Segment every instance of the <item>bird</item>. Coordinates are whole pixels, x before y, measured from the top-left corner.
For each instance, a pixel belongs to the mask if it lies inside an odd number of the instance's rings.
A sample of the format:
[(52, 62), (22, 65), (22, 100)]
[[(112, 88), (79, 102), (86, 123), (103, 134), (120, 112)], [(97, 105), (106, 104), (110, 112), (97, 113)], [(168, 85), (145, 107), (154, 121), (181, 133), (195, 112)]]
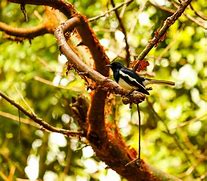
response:
[[(125, 67), (124, 65), (119, 62), (116, 61), (112, 62), (113, 63), (106, 65), (112, 69), (113, 73), (114, 80), (123, 88), (127, 90), (130, 90), (130, 93), (136, 90), (144, 94), (149, 95), (149, 88), (145, 87), (150, 84), (159, 84), (174, 85), (174, 82), (162, 80), (158, 80), (146, 78), (143, 77), (138, 75), (135, 71)], [(136, 162), (137, 165), (140, 166), (141, 156), (140, 157), (141, 153), (141, 123), (140, 112), (138, 103), (137, 102), (138, 121), (139, 119), (138, 126), (139, 130), (138, 143), (138, 158), (135, 159), (126, 164), (125, 166), (127, 166), (135, 162)]]
[(147, 85), (152, 84), (162, 84), (171, 85), (175, 85), (174, 82), (162, 80), (158, 80), (146, 78), (139, 76), (135, 71), (125, 67), (124, 65), (119, 62), (111, 62), (113, 63), (106, 65), (112, 69), (113, 73), (114, 80), (123, 88), (127, 90), (133, 91), (136, 90), (144, 94), (149, 95), (149, 91), (148, 93), (149, 88), (146, 87)]

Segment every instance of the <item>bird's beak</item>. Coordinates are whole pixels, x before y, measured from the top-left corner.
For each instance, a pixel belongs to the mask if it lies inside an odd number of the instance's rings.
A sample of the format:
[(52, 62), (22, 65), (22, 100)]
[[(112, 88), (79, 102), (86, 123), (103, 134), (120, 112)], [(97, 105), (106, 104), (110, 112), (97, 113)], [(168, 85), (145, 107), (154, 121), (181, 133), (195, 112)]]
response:
[(107, 64), (106, 67), (111, 67), (111, 64)]

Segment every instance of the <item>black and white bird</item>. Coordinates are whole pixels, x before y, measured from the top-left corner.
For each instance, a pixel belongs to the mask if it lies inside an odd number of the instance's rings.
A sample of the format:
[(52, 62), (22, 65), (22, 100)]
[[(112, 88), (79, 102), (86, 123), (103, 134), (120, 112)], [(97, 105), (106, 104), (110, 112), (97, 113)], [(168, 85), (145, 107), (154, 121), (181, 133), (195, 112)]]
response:
[(108, 65), (112, 70), (113, 72), (113, 76), (116, 82), (123, 88), (131, 91), (136, 90), (147, 95), (149, 95), (148, 89), (144, 86), (146, 86), (150, 84), (159, 84), (174, 85), (174, 82), (162, 80), (158, 80), (146, 78), (140, 76), (134, 71), (125, 67), (119, 62), (114, 62)]

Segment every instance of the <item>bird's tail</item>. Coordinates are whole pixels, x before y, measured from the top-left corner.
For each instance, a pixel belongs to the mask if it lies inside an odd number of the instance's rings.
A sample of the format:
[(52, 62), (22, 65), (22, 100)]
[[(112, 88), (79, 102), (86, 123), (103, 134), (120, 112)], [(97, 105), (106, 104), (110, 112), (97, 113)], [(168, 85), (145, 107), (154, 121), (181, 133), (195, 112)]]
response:
[(152, 84), (161, 84), (165, 85), (174, 86), (175, 84), (175, 83), (171, 81), (162, 80), (148, 79), (149, 78), (145, 79), (144, 84), (146, 86)]

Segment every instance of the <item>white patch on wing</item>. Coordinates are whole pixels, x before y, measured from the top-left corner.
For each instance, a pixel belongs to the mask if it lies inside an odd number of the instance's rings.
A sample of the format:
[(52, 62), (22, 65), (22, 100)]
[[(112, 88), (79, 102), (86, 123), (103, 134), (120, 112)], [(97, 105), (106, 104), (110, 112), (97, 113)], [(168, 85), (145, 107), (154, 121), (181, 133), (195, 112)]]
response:
[(149, 83), (150, 85), (150, 81), (148, 80), (144, 80), (146, 81), (143, 81), (144, 86), (148, 85)]
[[(138, 85), (144, 89), (146, 88), (141, 84), (134, 78), (129, 76), (129, 75), (124, 73), (123, 71), (119, 70), (120, 75), (122, 75), (124, 77), (128, 77), (130, 81), (134, 82)], [(128, 84), (123, 80), (127, 85), (131, 87), (129, 84)], [(120, 77), (120, 79), (121, 79), (121, 78)], [(120, 82), (120, 81), (119, 80), (119, 82)], [(138, 88), (138, 87), (137, 86), (137, 88)]]
[(120, 77), (118, 84), (123, 88), (127, 90), (129, 90), (136, 89), (134, 87), (130, 85), (121, 78)]

